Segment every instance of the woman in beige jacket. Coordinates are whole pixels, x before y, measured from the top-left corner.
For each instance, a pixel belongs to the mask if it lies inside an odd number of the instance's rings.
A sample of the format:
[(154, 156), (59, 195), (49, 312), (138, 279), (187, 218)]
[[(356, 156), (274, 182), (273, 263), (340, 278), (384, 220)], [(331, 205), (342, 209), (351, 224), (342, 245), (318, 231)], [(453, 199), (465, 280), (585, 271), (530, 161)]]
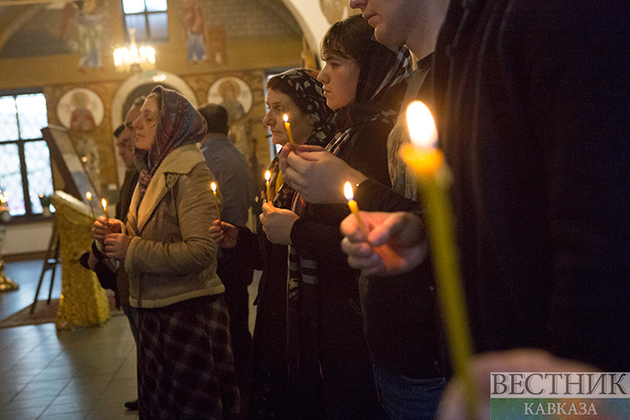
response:
[[(195, 143), (202, 139), (206, 130), (205, 120), (184, 97), (176, 92), (157, 86), (147, 98), (142, 108), (142, 113), (133, 123), (137, 131), (135, 159), (140, 172), (140, 178), (132, 199), (125, 233), (108, 233), (104, 239), (107, 256), (123, 262), (130, 278), (130, 303), (139, 310), (138, 369), (139, 405), (141, 418), (156, 419), (229, 419), (238, 416), (239, 398), (228, 326), (229, 320), (222, 294), (225, 289), (216, 273), (216, 243), (210, 238), (209, 227), (217, 217), (217, 210), (209, 187), (213, 177)], [(95, 229), (106, 229), (105, 223), (95, 222)], [(110, 230), (119, 225), (110, 221)]]

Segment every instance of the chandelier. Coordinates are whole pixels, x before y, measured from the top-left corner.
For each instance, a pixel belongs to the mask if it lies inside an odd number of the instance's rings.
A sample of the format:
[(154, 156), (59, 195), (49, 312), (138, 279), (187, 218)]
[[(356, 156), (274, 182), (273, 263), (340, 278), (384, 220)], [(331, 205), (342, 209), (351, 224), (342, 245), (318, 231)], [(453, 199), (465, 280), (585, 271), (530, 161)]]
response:
[(142, 45), (139, 48), (136, 44), (135, 39), (135, 28), (129, 28), (130, 41), (129, 45), (121, 48), (117, 48), (114, 52), (114, 64), (117, 70), (122, 72), (135, 71), (145, 71), (155, 69), (155, 51), (153, 47)]

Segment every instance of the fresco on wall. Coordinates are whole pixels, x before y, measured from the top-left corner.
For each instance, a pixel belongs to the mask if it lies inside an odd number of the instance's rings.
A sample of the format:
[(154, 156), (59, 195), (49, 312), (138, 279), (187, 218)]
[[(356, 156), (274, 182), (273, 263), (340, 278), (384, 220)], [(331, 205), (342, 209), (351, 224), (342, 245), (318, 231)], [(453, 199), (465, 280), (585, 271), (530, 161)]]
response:
[(248, 120), (245, 118), (252, 106), (252, 92), (249, 86), (240, 78), (228, 76), (216, 80), (209, 89), (207, 99), (208, 103), (216, 103), (222, 105), (228, 112), (228, 120), (230, 125), (229, 138), (244, 156), (250, 156), (250, 147), (249, 143), (250, 132)]
[(93, 130), (100, 125), (103, 120), (104, 112), (104, 107), (103, 102), (97, 93), (92, 90), (84, 88), (74, 88), (64, 93), (59, 100), (57, 107), (57, 116), (60, 122), (67, 128), (77, 131), (89, 131)]
[[(94, 66), (102, 66), (102, 60), (107, 61), (113, 27), (120, 27), (112, 24), (119, 16), (110, 16), (113, 0), (86, 0), (73, 2), (54, 1), (41, 3), (33, 2), (19, 27), (12, 30), (4, 43), (0, 39), (0, 59), (20, 58), (69, 54), (76, 51), (81, 57), (81, 64), (84, 69)], [(208, 64), (225, 66), (229, 61), (226, 41), (235, 40), (254, 39), (259, 41), (265, 38), (288, 38), (301, 39), (302, 33), (298, 23), (281, 0), (193, 0), (198, 4), (204, 17), (205, 35), (204, 43)], [(183, 19), (181, 5), (174, 9), (180, 12), (179, 21)]]
[(205, 61), (207, 58), (205, 40), (206, 42), (205, 25), (205, 17), (198, 0), (181, 0), (180, 4), (182, 17), (182, 28), (184, 29), (187, 42), (188, 56), (188, 62)]
[(102, 26), (104, 7), (104, 0), (87, 0), (83, 2), (78, 2), (70, 1), (65, 3), (63, 10), (63, 17), (60, 30), (60, 39), (68, 41), (74, 52), (78, 53), (79, 57), (79, 68), (93, 68), (102, 67), (101, 52), (101, 41), (103, 34), (103, 26)]
[(60, 38), (59, 30), (62, 13), (62, 3), (53, 3), (44, 8), (41, 6), (32, 6), (30, 13), (25, 14), (27, 18), (21, 26), (13, 32), (3, 45), (0, 51), (0, 59), (24, 58), (38, 56), (46, 56), (62, 54), (71, 54), (72, 52), (68, 43)]

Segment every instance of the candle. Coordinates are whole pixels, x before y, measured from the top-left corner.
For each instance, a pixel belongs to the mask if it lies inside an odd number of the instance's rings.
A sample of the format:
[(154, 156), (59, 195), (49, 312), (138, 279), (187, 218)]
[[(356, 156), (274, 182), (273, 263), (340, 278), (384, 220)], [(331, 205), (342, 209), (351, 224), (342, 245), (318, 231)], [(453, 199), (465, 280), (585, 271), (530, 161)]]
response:
[(107, 202), (105, 198), (104, 197), (101, 201), (102, 206), (105, 216), (107, 225), (109, 226), (109, 219), (107, 209)]
[(291, 145), (295, 145), (293, 138), (292, 133), (288, 119), (288, 114), (284, 114), (283, 117), (285, 128), (286, 128), (289, 139)]
[(218, 216), (217, 217), (217, 218), (220, 222), (221, 218), (219, 204), (217, 196), (217, 186), (215, 182), (211, 182), (211, 188), (213, 192)]
[(269, 203), (270, 200), (270, 180), (271, 174), (269, 170), (268, 169), (265, 173), (266, 187), (266, 198)]
[(352, 186), (350, 182), (346, 182), (344, 186), (344, 192), (345, 196), (348, 201), (348, 205), (351, 211), (354, 215), (357, 220), (357, 225), (358, 223), (359, 228), (364, 235), (367, 240), (368, 232), (360, 216), (358, 205), (354, 198)]
[(469, 417), (476, 418), (476, 392), (468, 368), (472, 347), (459, 268), (459, 261), (456, 249), (454, 222), (448, 191), (452, 181), (450, 170), (444, 161), (443, 153), (436, 148), (438, 133), (430, 111), (422, 102), (413, 101), (407, 109), (407, 122), (412, 144), (403, 145), (400, 150), (400, 156), (415, 173), (425, 206), (429, 238), (432, 246), (432, 253), (435, 269), (437, 289), (449, 344), (449, 348), (455, 371), (463, 383)]
[(89, 202), (91, 211), (92, 217), (94, 220), (96, 219), (92, 203), (92, 195), (90, 191), (86, 192), (86, 197)]
[(283, 184), (283, 181), (282, 174), (281, 170), (278, 170), (278, 173), (276, 178), (275, 191), (274, 198), (278, 193)]

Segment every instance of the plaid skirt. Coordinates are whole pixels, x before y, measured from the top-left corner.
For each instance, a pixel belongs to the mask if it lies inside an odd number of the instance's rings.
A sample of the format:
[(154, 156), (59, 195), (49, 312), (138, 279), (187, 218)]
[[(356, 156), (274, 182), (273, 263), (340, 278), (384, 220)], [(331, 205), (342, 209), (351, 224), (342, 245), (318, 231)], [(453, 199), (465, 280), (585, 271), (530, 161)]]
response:
[(144, 420), (197, 419), (235, 419), (239, 413), (240, 401), (229, 332), (229, 318), (222, 294), (192, 299), (163, 308), (138, 310), (139, 331), (137, 358), (140, 418)]

